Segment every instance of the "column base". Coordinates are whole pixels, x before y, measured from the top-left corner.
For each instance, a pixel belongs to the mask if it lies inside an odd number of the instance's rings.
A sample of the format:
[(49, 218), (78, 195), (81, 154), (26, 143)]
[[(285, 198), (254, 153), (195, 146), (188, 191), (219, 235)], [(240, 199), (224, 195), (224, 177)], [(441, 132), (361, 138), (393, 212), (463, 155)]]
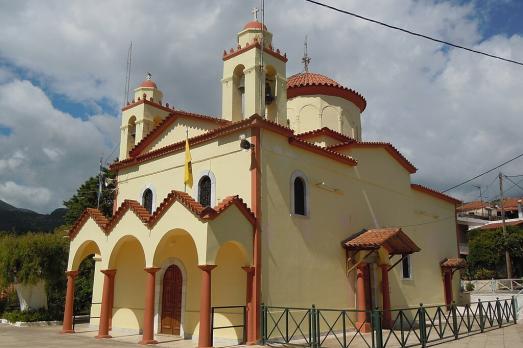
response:
[(110, 335), (98, 335), (94, 337), (97, 339), (108, 339), (113, 337)]
[(258, 342), (256, 341), (248, 341), (244, 344), (249, 345), (257, 345)]
[(372, 328), (370, 323), (368, 322), (360, 323), (362, 322), (356, 322), (356, 328), (359, 328), (360, 332), (363, 333), (368, 333), (372, 331)]
[(75, 333), (75, 331), (71, 329), (72, 330), (62, 330), (61, 333), (64, 334), (68, 334)]
[(153, 339), (154, 340), (142, 340), (139, 342), (142, 346), (143, 345), (158, 344), (158, 341), (157, 341)]

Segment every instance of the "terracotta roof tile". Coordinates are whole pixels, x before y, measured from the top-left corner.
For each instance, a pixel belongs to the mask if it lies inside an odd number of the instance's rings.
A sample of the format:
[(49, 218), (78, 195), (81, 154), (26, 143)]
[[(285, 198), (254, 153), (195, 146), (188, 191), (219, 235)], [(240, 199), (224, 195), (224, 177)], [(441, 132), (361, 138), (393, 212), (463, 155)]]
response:
[(450, 258), (443, 260), (440, 264), (441, 268), (448, 268), (457, 269), (464, 268), (468, 265), (467, 264), (466, 260), (462, 258)]
[(488, 202), (477, 201), (473, 201), (471, 202), (463, 203), (463, 204), (457, 207), (457, 211), (462, 212), (468, 211), (481, 209), (484, 208), (491, 208), (491, 207), (488, 203)]
[(417, 171), (416, 167), (393, 146), (392, 144), (384, 142), (366, 142), (350, 140), (350, 141), (339, 144), (333, 145), (328, 147), (328, 149), (335, 151), (342, 149), (359, 148), (369, 148), (376, 147), (383, 148), (406, 169), (409, 173), (413, 174)]
[(399, 228), (382, 228), (380, 229), (376, 229), (364, 230), (351, 236), (341, 243), (349, 250), (367, 250), (378, 249), (383, 246), (390, 254), (408, 254), (422, 250)]
[(333, 151), (328, 148), (324, 148), (320, 146), (315, 145), (307, 141), (301, 139), (297, 137), (289, 137), (289, 143), (299, 147), (319, 154), (352, 166), (356, 166), (358, 162), (350, 156), (345, 155), (335, 151)]
[[(502, 222), (495, 222), (493, 223), (489, 223), (480, 227), (480, 229), (485, 230), (493, 230), (502, 228), (503, 224)], [(506, 221), (505, 224), (507, 226), (523, 226), (523, 220), (518, 220), (514, 221)]]
[(109, 234), (128, 211), (131, 211), (150, 229), (158, 222), (173, 203), (177, 201), (189, 210), (198, 218), (204, 221), (214, 220), (230, 207), (234, 204), (252, 225), (255, 223), (255, 216), (242, 199), (237, 196), (230, 196), (221, 201), (215, 208), (208, 207), (204, 207), (187, 193), (173, 190), (167, 196), (152, 215), (139, 203), (133, 200), (124, 200), (124, 201), (111, 219), (107, 220), (97, 209), (86, 209), (70, 231), (69, 236), (71, 240), (76, 236), (89, 217), (94, 219), (104, 233)]
[(326, 76), (320, 74), (308, 72), (303, 72), (293, 75), (287, 79), (287, 98), (291, 99), (298, 96), (305, 95), (311, 95), (315, 94), (337, 96), (353, 102), (363, 113), (366, 107), (366, 99), (360, 94), (353, 90), (343, 86), (336, 81)]
[(333, 130), (327, 127), (323, 127), (323, 128), (318, 129), (307, 132), (301, 133), (296, 135), (296, 137), (305, 140), (319, 136), (323, 135), (324, 136), (328, 136), (340, 142), (346, 143), (350, 142), (355, 141), (355, 140), (343, 134)]
[(450, 196), (437, 191), (422, 185), (416, 184), (411, 184), (411, 188), (417, 191), (422, 192), (428, 194), (445, 201), (455, 204), (459, 204), (462, 202), (461, 201)]

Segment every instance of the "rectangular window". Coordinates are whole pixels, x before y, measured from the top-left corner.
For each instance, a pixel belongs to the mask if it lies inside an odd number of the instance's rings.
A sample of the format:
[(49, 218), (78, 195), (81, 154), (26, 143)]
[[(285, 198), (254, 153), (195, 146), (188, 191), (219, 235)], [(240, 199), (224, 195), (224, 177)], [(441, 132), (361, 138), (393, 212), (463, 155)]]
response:
[(410, 256), (412, 255), (405, 255), (405, 256), (402, 261), (402, 278), (405, 279), (412, 279), (411, 264), (411, 260)]

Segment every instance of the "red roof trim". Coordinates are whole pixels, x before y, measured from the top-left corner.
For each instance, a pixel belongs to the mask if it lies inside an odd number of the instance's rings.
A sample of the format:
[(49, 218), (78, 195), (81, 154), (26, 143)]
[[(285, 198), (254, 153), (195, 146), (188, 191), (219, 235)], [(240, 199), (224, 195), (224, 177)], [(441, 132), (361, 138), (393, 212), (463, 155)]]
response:
[[(237, 56), (254, 48), (260, 49), (261, 45), (257, 42), (252, 43), (247, 43), (243, 48), (239, 48), (235, 50), (231, 48), (229, 52), (224, 50), (222, 59), (225, 61)], [(265, 47), (264, 52), (286, 63), (288, 59), (285, 52), (282, 56), (278, 48), (275, 52), (272, 47)]]
[(161, 122), (145, 137), (137, 144), (131, 149), (129, 154), (134, 157), (138, 155), (159, 136), (170, 126), (176, 122), (179, 118), (191, 118), (203, 121), (214, 123), (218, 125), (227, 125), (232, 122), (215, 117), (204, 115), (190, 113), (183, 111), (177, 110), (168, 115), (165, 119)]
[(328, 147), (328, 149), (335, 151), (339, 149), (357, 148), (383, 148), (397, 161), (411, 174), (415, 173), (418, 169), (400, 153), (392, 144), (383, 142), (367, 142), (351, 141), (342, 144), (338, 144), (334, 145)]
[(96, 209), (89, 208), (85, 210), (69, 232), (69, 238), (73, 240), (90, 217), (94, 220), (105, 234), (109, 234), (128, 211), (131, 211), (150, 229), (162, 218), (165, 213), (175, 202), (179, 202), (190, 211), (199, 219), (205, 221), (210, 221), (215, 219), (219, 216), (231, 206), (236, 206), (249, 222), (254, 225), (256, 220), (253, 213), (239, 196), (230, 196), (225, 198), (214, 208), (208, 207), (204, 207), (187, 193), (172, 190), (152, 215), (139, 203), (133, 200), (125, 200), (110, 221)]
[(287, 92), (287, 99), (291, 99), (299, 96), (308, 95), (327, 95), (331, 96), (340, 97), (349, 101), (356, 105), (362, 113), (366, 107), (366, 102), (365, 98), (355, 91), (342, 86), (318, 85), (305, 85), (307, 86), (288, 87)]
[(134, 99), (121, 109), (121, 111), (124, 111), (132, 108), (139, 105), (144, 104), (150, 105), (162, 110), (166, 111), (171, 112), (175, 111), (174, 108), (170, 108), (168, 103), (166, 103), (164, 107), (161, 103), (157, 103), (152, 100), (146, 100), (144, 96), (137, 98), (139, 99), (135, 101)]
[(425, 193), (442, 200), (455, 204), (459, 204), (462, 202), (461, 201), (452, 197), (437, 191), (421, 185), (417, 184), (411, 184), (411, 188), (414, 190)]
[(343, 142), (348, 142), (355, 141), (355, 140), (343, 134), (333, 130), (327, 127), (323, 127), (323, 128), (318, 129), (296, 135), (296, 137), (301, 139), (304, 140), (317, 137), (318, 136), (328, 136), (338, 141)]
[(357, 161), (351, 157), (339, 153), (316, 145), (296, 137), (289, 137), (289, 144), (293, 145), (312, 152), (328, 157), (339, 162), (347, 164), (351, 166), (357, 165)]

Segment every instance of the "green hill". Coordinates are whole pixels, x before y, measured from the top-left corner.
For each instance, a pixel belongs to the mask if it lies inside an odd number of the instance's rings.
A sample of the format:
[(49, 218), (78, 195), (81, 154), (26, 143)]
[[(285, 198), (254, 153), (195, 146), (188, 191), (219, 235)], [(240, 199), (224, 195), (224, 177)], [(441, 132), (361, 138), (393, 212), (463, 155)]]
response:
[(49, 232), (53, 230), (64, 223), (64, 216), (67, 210), (64, 208), (55, 209), (51, 214), (40, 214), (30, 210), (15, 207), (1, 200), (0, 201), (0, 231), (14, 232), (20, 234), (31, 231), (36, 232)]

